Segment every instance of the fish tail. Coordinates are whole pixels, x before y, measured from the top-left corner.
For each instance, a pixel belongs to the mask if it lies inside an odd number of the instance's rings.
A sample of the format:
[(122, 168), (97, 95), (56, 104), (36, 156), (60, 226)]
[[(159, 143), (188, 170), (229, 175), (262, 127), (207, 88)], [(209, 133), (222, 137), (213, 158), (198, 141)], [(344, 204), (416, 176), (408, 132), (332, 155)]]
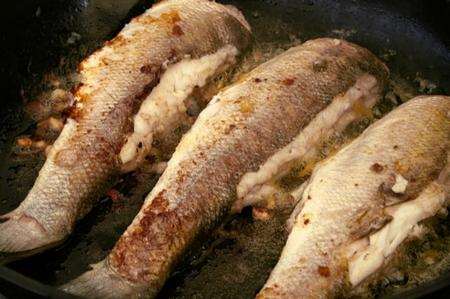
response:
[(87, 298), (128, 298), (135, 295), (137, 290), (139, 287), (127, 281), (109, 267), (107, 261), (105, 260), (93, 265), (91, 270), (86, 272), (77, 278), (61, 286), (60, 289), (68, 293)]
[(50, 241), (50, 236), (41, 224), (36, 219), (25, 214), (14, 211), (13, 212), (0, 216), (0, 264), (7, 263), (22, 257), (31, 255), (35, 253), (43, 250), (47, 247), (46, 245), (50, 243), (54, 244), (54, 242)]

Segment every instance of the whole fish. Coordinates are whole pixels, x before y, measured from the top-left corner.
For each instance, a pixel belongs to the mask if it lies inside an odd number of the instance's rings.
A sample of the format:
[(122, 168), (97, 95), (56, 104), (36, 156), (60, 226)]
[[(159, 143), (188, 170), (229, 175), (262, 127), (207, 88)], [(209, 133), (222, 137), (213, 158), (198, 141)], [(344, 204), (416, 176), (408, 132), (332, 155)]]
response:
[(95, 265), (92, 270), (62, 287), (65, 291), (88, 297), (110, 298), (121, 297), (155, 296), (180, 259), (195, 239), (211, 229), (230, 208), (236, 198), (236, 186), (244, 173), (254, 170), (279, 149), (287, 144), (321, 111), (355, 84), (358, 79), (369, 74), (373, 77), (376, 93), (379, 97), (386, 83), (388, 73), (386, 68), (375, 56), (365, 49), (344, 41), (324, 38), (310, 41), (291, 49), (254, 69), (239, 81), (217, 94), (200, 114), (192, 128), (182, 139), (159, 181), (147, 198), (141, 210), (105, 260)]
[(317, 166), (304, 189), (300, 204), (304, 206), (294, 215), (295, 221), (278, 263), (257, 298), (324, 298), (338, 296), (343, 289), (354, 286), (382, 267), (397, 247), (421, 220), (436, 214), (450, 199), (449, 163), (447, 159), (450, 147), (450, 96), (421, 96), (407, 102), (373, 124), (356, 139), (333, 156)]
[[(81, 82), (75, 94), (76, 103), (61, 134), (54, 144), (42, 169), (33, 187), (26, 198), (17, 209), (2, 217), (0, 227), (0, 258), (7, 260), (22, 255), (28, 255), (59, 243), (72, 232), (76, 221), (85, 215), (105, 189), (113, 175), (117, 174), (122, 165), (119, 155), (128, 135), (132, 132), (132, 117), (141, 103), (164, 76), (165, 70), (187, 58), (201, 60), (203, 56), (220, 52), (216, 58), (234, 62), (229, 56), (241, 51), (249, 45), (251, 38), (250, 28), (241, 13), (236, 8), (204, 0), (169, 0), (157, 4), (140, 16), (135, 18), (111, 41), (80, 64), (80, 72)], [(160, 122), (164, 123), (164, 113), (159, 113)], [(224, 63), (214, 65), (223, 70)], [(202, 81), (208, 78), (204, 75)]]

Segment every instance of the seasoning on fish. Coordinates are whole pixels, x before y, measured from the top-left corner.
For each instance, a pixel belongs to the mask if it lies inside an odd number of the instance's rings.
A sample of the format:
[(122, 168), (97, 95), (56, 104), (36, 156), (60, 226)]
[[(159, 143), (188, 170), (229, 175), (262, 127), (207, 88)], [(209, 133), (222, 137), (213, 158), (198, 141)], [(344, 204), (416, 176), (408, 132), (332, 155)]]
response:
[(316, 167), (301, 196), (302, 209), (296, 209), (295, 221), (278, 263), (257, 298), (326, 298), (338, 295), (344, 286), (357, 284), (382, 267), (388, 258), (421, 220), (432, 216), (445, 206), (450, 198), (449, 188), (450, 110), (450, 96), (422, 96), (411, 100), (396, 109), (364, 131), (358, 138)]
[[(72, 232), (76, 221), (85, 215), (103, 192), (107, 190), (113, 178), (122, 167), (119, 154), (128, 134), (132, 134), (132, 124), (130, 120), (137, 111), (140, 105), (160, 79), (166, 84), (164, 75), (187, 58), (191, 67), (189, 79), (201, 85), (236, 62), (235, 57), (249, 45), (251, 40), (250, 28), (242, 15), (236, 8), (204, 0), (169, 0), (155, 5), (140, 16), (134, 19), (111, 41), (80, 64), (81, 83), (75, 94), (75, 104), (61, 134), (50, 150), (46, 161), (33, 187), (26, 198), (17, 209), (1, 217), (0, 230), (0, 259), (4, 261), (41, 251), (60, 242)], [(149, 115), (162, 128), (169, 119), (171, 129), (177, 125), (172, 115), (166, 115), (162, 112)], [(166, 101), (158, 99), (158, 104), (172, 106), (171, 97)], [(207, 72), (197, 64), (212, 63)], [(186, 112), (177, 103), (178, 116)], [(189, 96), (190, 89), (184, 95)]]
[[(65, 291), (88, 297), (154, 297), (193, 241), (212, 228), (230, 208), (236, 198), (236, 186), (246, 172), (255, 170), (272, 155), (298, 135), (319, 112), (328, 107), (362, 77), (370, 75), (376, 80), (379, 92), (384, 89), (388, 73), (386, 67), (375, 56), (365, 49), (344, 41), (324, 38), (310, 41), (291, 49), (258, 67), (249, 73), (242, 80), (218, 93), (202, 112), (189, 132), (184, 136), (155, 187), (148, 196), (141, 210), (105, 260), (95, 265), (93, 269), (63, 287)], [(327, 67), (318, 72), (314, 66), (317, 60), (325, 60)]]

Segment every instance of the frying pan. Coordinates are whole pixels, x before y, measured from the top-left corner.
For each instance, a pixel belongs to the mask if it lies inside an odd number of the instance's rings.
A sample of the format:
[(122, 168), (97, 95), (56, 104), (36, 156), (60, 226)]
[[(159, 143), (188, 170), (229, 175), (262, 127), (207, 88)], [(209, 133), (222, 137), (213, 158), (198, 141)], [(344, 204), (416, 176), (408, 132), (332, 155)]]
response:
[[(0, 38), (1, 42), (0, 77), (0, 213), (4, 213), (16, 207), (31, 187), (45, 157), (38, 155), (18, 158), (12, 149), (16, 136), (33, 133), (35, 125), (23, 111), (23, 105), (48, 88), (48, 74), (63, 78), (71, 74), (81, 59), (100, 46), (102, 42), (114, 36), (130, 18), (141, 13), (151, 5), (151, 1), (133, 0), (36, 0), (3, 3), (0, 12)], [(432, 92), (450, 94), (450, 1), (412, 0), (408, 1), (324, 0), (232, 0), (223, 2), (235, 5), (243, 11), (253, 28), (258, 44), (277, 42), (281, 45), (322, 36), (341, 37), (366, 47), (386, 61), (393, 77), (402, 78), (409, 94)], [(242, 214), (226, 219), (221, 227), (211, 233), (201, 246), (192, 250), (171, 277), (160, 294), (161, 298), (209, 297), (220, 298), (251, 298), (261, 288), (278, 258), (286, 237), (282, 228), (286, 214), (264, 223), (252, 220), (250, 211), (245, 210)], [(129, 174), (115, 187), (124, 197), (117, 203), (105, 197), (89, 215), (79, 223), (73, 235), (61, 246), (52, 250), (0, 268), (0, 297), (15, 298), (35, 297), (72, 298), (48, 286), (64, 283), (85, 271), (90, 264), (102, 259), (137, 213), (145, 195), (158, 179), (148, 174)], [(375, 285), (372, 293), (374, 297), (415, 298), (426, 296), (443, 296), (450, 285), (450, 273), (447, 268), (431, 279), (419, 284), (408, 284), (406, 276), (394, 283)], [(444, 219), (438, 234), (444, 240), (450, 240), (450, 221)]]

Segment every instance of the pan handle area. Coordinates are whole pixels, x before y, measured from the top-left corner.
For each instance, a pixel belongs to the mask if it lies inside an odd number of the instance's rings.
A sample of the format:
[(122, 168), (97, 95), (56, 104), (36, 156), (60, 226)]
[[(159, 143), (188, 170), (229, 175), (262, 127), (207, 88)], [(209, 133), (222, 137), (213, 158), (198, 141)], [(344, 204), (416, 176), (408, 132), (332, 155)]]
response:
[(55, 288), (45, 285), (16, 272), (3, 266), (0, 266), (0, 299), (7, 298), (53, 298), (70, 299), (81, 298), (76, 296), (65, 293)]

